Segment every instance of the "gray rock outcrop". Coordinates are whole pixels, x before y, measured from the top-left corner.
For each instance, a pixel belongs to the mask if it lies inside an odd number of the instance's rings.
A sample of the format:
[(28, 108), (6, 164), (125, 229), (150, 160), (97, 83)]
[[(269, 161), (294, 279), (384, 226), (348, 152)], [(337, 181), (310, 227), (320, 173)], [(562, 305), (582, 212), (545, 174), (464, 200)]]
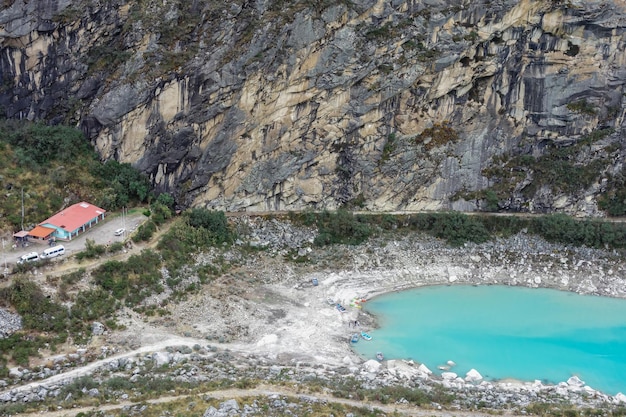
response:
[[(0, 108), (6, 117), (80, 125), (103, 158), (131, 163), (149, 175), (157, 189), (173, 193), (182, 205), (254, 211), (336, 207), (354, 203), (371, 210), (424, 209), (492, 209), (597, 215), (597, 194), (607, 191), (611, 178), (621, 175), (624, 157), (621, 147), (625, 110), (624, 81), (626, 7), (621, 0), (552, 2), (526, 0), (407, 2), (343, 2), (305, 7), (301, 3), (235, 2), (224, 8), (215, 4), (179, 1), (133, 4), (117, 1), (84, 5), (61, 0), (13, 2), (0, 12), (2, 30)], [(547, 155), (556, 160), (533, 166), (527, 164)], [(491, 189), (491, 201), (480, 193)], [(566, 156), (554, 150), (569, 148)]]
[(0, 308), (0, 338), (5, 338), (7, 337), (16, 331), (22, 329), (22, 321), (20, 316), (12, 313), (4, 309)]

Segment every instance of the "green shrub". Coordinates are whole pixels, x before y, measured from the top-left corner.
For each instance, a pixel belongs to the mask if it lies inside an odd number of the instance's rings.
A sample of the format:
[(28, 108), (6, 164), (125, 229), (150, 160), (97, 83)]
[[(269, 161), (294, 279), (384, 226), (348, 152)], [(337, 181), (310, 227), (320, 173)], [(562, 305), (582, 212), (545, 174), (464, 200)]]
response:
[(132, 241), (136, 243), (150, 240), (156, 231), (156, 224), (152, 221), (148, 221), (139, 226), (136, 233), (132, 237)]
[(105, 245), (97, 245), (94, 240), (90, 239), (86, 239), (86, 245), (85, 243), (86, 248), (84, 251), (78, 252), (75, 256), (77, 260), (90, 259), (98, 258), (99, 257), (106, 253), (107, 249)]
[(166, 205), (158, 202), (156, 202), (151, 205), (151, 220), (158, 226), (163, 224), (172, 217), (172, 212), (170, 208)]
[(12, 305), (15, 310), (21, 315), (24, 328), (43, 331), (60, 331), (66, 328), (67, 309), (61, 305), (56, 303), (46, 296), (37, 284), (22, 277), (17, 277), (9, 287), (2, 288), (0, 291), (0, 297)]
[(113, 391), (131, 391), (135, 387), (133, 383), (128, 380), (128, 378), (115, 376), (104, 381), (103, 385), (107, 388)]
[(68, 384), (63, 386), (60, 390), (61, 393), (59, 397), (64, 398), (71, 394), (72, 400), (83, 397), (88, 390), (99, 387), (100, 383), (91, 376), (82, 376), (73, 380)]
[(471, 31), (471, 32), (463, 37), (466, 40), (471, 42), (475, 42), (478, 38), (478, 33), (475, 31)]
[(436, 214), (433, 220), (431, 232), (437, 237), (445, 239), (452, 245), (459, 246), (466, 242), (482, 243), (489, 239), (489, 234), (480, 221), (475, 218), (458, 213), (453, 212), (446, 214)]
[(95, 289), (93, 290), (81, 291), (76, 297), (71, 308), (71, 315), (73, 319), (76, 319), (86, 323), (91, 321), (104, 319), (104, 318), (112, 316), (116, 310), (117, 302), (110, 294), (102, 289)]
[(410, 216), (408, 220), (411, 227), (418, 230), (423, 231), (445, 240), (450, 244), (454, 246), (459, 246), (467, 242), (482, 243), (487, 241), (491, 236), (481, 221), (479, 217), (469, 216), (455, 212), (449, 212), (447, 213), (435, 213), (419, 214)]
[(554, 214), (533, 219), (529, 231), (542, 237), (549, 241), (554, 242), (578, 246), (585, 246), (599, 248), (607, 247), (618, 248), (622, 248), (626, 247), (626, 225), (596, 220), (578, 220), (562, 214)]
[(368, 40), (385, 39), (391, 38), (394, 32), (390, 23), (386, 22), (383, 26), (367, 31), (364, 37)]
[(124, 243), (122, 242), (117, 241), (112, 243), (106, 248), (106, 252), (109, 253), (114, 253), (121, 252), (124, 248)]
[(499, 200), (498, 196), (495, 192), (495, 191), (488, 189), (490, 190), (486, 190), (484, 194), (484, 198), (486, 203), (486, 208), (485, 206), (486, 211), (490, 212), (494, 212), (498, 211), (499, 207)]
[(167, 193), (162, 193), (160, 194), (159, 194), (155, 202), (159, 204), (163, 205), (170, 209), (170, 211), (174, 211), (175, 202), (174, 197)]
[(89, 172), (95, 177), (99, 179), (103, 188), (108, 188), (112, 190), (111, 194), (104, 203), (109, 210), (119, 209), (127, 206), (132, 202), (142, 202), (146, 201), (150, 190), (150, 183), (148, 177), (137, 170), (127, 163), (120, 163), (114, 160), (110, 160), (103, 164), (93, 164)]
[(84, 268), (80, 268), (80, 269), (74, 272), (68, 274), (64, 274), (61, 278), (61, 281), (66, 284), (71, 285), (76, 283), (81, 280), (84, 276), (85, 274), (85, 270)]
[(396, 136), (393, 132), (392, 134), (389, 134), (385, 143), (383, 149), (381, 156), (380, 163), (388, 161), (395, 150), (396, 150), (397, 146), (397, 141)]
[(187, 215), (188, 225), (194, 228), (199, 228), (204, 229), (209, 232), (211, 237), (210, 239), (214, 245), (219, 245), (225, 243), (231, 244), (234, 240), (234, 234), (228, 224), (228, 221), (223, 211), (213, 211), (202, 208), (193, 208)]
[(44, 166), (52, 161), (57, 160), (64, 163), (71, 162), (83, 155), (92, 152), (88, 141), (80, 130), (60, 125), (52, 126), (47, 126), (41, 123), (21, 123), (10, 125), (5, 140), (18, 150), (21, 159), (19, 163), (30, 167), (34, 163), (40, 166)]
[[(109, 295), (115, 299), (122, 301), (127, 305), (134, 306), (153, 294), (162, 292), (163, 288), (161, 282), (162, 278), (160, 269), (162, 262), (160, 255), (152, 250), (143, 250), (140, 254), (130, 256), (127, 261), (123, 262), (119, 261), (108, 261), (92, 271), (92, 277), (95, 283)], [(107, 298), (99, 294), (95, 294), (102, 300), (106, 300)], [(98, 313), (102, 316), (104, 312)]]
[(416, 137), (417, 144), (424, 144), (424, 148), (428, 151), (451, 142), (456, 142), (459, 138), (458, 134), (448, 121), (445, 121), (441, 123), (436, 123), (431, 127), (426, 129)]
[(567, 109), (573, 112), (589, 115), (595, 115), (597, 112), (596, 108), (592, 104), (588, 103), (586, 99), (582, 99), (575, 102), (569, 103), (566, 105)]
[(601, 194), (598, 198), (598, 206), (610, 216), (622, 216), (626, 215), (626, 166), (616, 175), (612, 175), (608, 176), (607, 189), (605, 193)]
[(343, 210), (339, 210), (333, 213), (326, 211), (318, 215), (316, 221), (319, 233), (314, 242), (317, 246), (321, 246), (333, 244), (344, 244), (357, 245), (368, 239), (372, 233), (372, 229), (364, 216), (354, 216), (353, 213)]

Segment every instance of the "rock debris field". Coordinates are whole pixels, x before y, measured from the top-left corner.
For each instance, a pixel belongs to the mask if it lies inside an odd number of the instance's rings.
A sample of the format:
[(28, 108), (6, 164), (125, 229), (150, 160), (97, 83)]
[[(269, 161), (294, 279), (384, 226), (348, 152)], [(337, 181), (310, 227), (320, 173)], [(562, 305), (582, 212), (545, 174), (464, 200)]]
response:
[[(104, 330), (102, 335), (94, 336), (90, 344), (50, 358), (53, 366), (28, 370), (12, 368), (10, 378), (1, 381), (0, 402), (35, 401), (58, 395), (62, 386), (78, 376), (114, 370), (136, 378), (149, 370), (151, 365), (170, 366), (179, 363), (192, 363), (195, 371), (176, 375), (182, 381), (206, 380), (232, 374), (270, 380), (286, 373), (293, 380), (305, 381), (315, 378), (341, 378), (352, 376), (369, 388), (398, 384), (429, 389), (440, 383), (456, 392), (456, 407), (465, 408), (480, 403), (493, 408), (511, 407), (520, 409), (535, 401), (555, 402), (566, 399), (577, 405), (591, 406), (626, 403), (626, 395), (611, 396), (598, 392), (575, 377), (555, 385), (545, 385), (539, 382), (484, 381), (478, 372), (466, 376), (447, 373), (442, 377), (432, 375), (427, 368), (411, 361), (395, 360), (379, 362), (362, 358), (352, 351), (348, 342), (349, 324), (357, 319), (365, 329), (376, 327), (376, 320), (359, 309), (348, 306), (354, 298), (369, 299), (379, 294), (427, 285), (491, 285), (496, 284), (549, 288), (612, 297), (626, 298), (626, 266), (619, 252), (556, 245), (523, 233), (483, 244), (468, 244), (455, 249), (438, 240), (421, 234), (410, 233), (372, 238), (360, 246), (313, 247), (315, 231), (309, 228), (292, 226), (290, 222), (256, 217), (241, 217), (234, 220), (243, 239), (220, 257), (238, 266), (201, 291), (180, 302), (169, 304), (170, 316), (147, 319), (130, 310), (122, 312), (118, 320), (126, 330)], [(0, 309), (0, 336), (8, 334), (20, 327), (20, 317)], [(200, 255), (195, 262), (209, 262), (219, 255), (211, 252)], [(328, 298), (347, 307), (344, 314), (329, 305)], [(257, 251), (243, 250), (244, 241), (264, 249)]]

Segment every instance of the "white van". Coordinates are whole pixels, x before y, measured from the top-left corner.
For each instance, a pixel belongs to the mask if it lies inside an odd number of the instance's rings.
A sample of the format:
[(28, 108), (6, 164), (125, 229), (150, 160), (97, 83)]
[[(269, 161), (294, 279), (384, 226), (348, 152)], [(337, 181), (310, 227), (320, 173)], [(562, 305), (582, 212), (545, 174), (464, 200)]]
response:
[(37, 252), (31, 252), (29, 253), (24, 255), (19, 258), (17, 262), (19, 264), (23, 264), (26, 262), (32, 262), (40, 260), (39, 256)]
[(46, 259), (55, 257), (63, 255), (65, 253), (65, 249), (63, 245), (58, 245), (44, 250), (40, 257), (43, 259)]

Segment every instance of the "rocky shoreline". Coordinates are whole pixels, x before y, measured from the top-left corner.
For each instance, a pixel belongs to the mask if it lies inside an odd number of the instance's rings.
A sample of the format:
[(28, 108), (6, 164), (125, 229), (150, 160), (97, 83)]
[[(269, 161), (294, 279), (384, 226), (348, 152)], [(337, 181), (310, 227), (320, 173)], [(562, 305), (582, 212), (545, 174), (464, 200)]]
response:
[[(314, 231), (275, 219), (241, 217), (235, 221), (248, 234), (223, 257), (237, 260), (239, 267), (214, 284), (212, 294), (200, 293), (172, 307), (170, 318), (150, 321), (139, 319), (130, 313), (121, 319), (127, 331), (106, 331), (96, 338), (101, 350), (94, 357), (92, 349), (78, 350), (47, 368), (13, 374), (11, 380), (1, 381), (0, 402), (41, 401), (47, 398), (59, 398), (63, 386), (82, 374), (91, 374), (97, 379), (111, 372), (131, 378), (147, 374), (155, 366), (168, 368), (167, 374), (183, 381), (205, 381), (212, 378), (250, 378), (271, 382), (277, 375), (304, 384), (313, 379), (332, 381), (353, 378), (363, 388), (374, 389), (384, 386), (397, 385), (432, 390), (442, 386), (454, 395), (451, 409), (511, 409), (521, 414), (529, 404), (540, 402), (552, 404), (568, 403), (578, 407), (602, 408), (626, 405), (626, 395), (611, 396), (597, 391), (575, 377), (552, 386), (540, 382), (486, 381), (471, 375), (460, 376), (449, 373), (436, 377), (417, 363), (402, 360), (366, 361), (353, 352), (346, 340), (348, 322), (357, 319), (368, 326), (376, 326), (375, 319), (355, 308), (342, 315), (326, 304), (327, 297), (347, 305), (353, 297), (370, 298), (384, 293), (427, 285), (508, 285), (549, 288), (586, 294), (626, 298), (626, 266), (619, 252), (555, 245), (525, 233), (479, 245), (469, 244), (453, 249), (437, 239), (414, 233), (398, 233), (376, 237), (359, 246), (312, 247)], [(257, 252), (243, 251), (244, 241), (265, 249)], [(213, 259), (211, 254), (205, 254), (197, 262)]]
[[(584, 408), (605, 408), (626, 403), (625, 395), (610, 396), (595, 391), (576, 378), (554, 385), (544, 385), (539, 382), (495, 382), (479, 381), (468, 378), (435, 377), (411, 361), (391, 360), (381, 364), (374, 361), (346, 364), (341, 366), (295, 361), (284, 362), (261, 355), (234, 352), (227, 348), (213, 345), (200, 345), (191, 340), (180, 339), (181, 344), (133, 355), (114, 355), (97, 361), (88, 374), (96, 381), (104, 381), (112, 375), (127, 379), (141, 388), (140, 381), (146, 378), (171, 378), (179, 383), (198, 384), (227, 380), (254, 380), (260, 383), (275, 384), (287, 381), (304, 385), (312, 381), (324, 381), (329, 387), (351, 378), (360, 389), (373, 390), (396, 385), (422, 389), (427, 392), (434, 390), (439, 383), (455, 397), (450, 404), (444, 405), (447, 410), (506, 409), (523, 415), (526, 407), (534, 403), (569, 405)], [(65, 388), (76, 379), (77, 375), (57, 373), (49, 369), (36, 374), (23, 374), (26, 380), (44, 378), (35, 383), (13, 388), (0, 393), (0, 402), (7, 403), (25, 402), (32, 403), (55, 399), (65, 404), (71, 403), (72, 397)], [(89, 397), (98, 398), (105, 396), (104, 388), (91, 387), (82, 393)], [(118, 401), (134, 400), (127, 392), (105, 393)], [(442, 405), (433, 402), (425, 407), (442, 410)], [(59, 364), (71, 358), (59, 358)], [(78, 362), (84, 359), (81, 352), (78, 356)], [(61, 378), (49, 378), (55, 374)]]

